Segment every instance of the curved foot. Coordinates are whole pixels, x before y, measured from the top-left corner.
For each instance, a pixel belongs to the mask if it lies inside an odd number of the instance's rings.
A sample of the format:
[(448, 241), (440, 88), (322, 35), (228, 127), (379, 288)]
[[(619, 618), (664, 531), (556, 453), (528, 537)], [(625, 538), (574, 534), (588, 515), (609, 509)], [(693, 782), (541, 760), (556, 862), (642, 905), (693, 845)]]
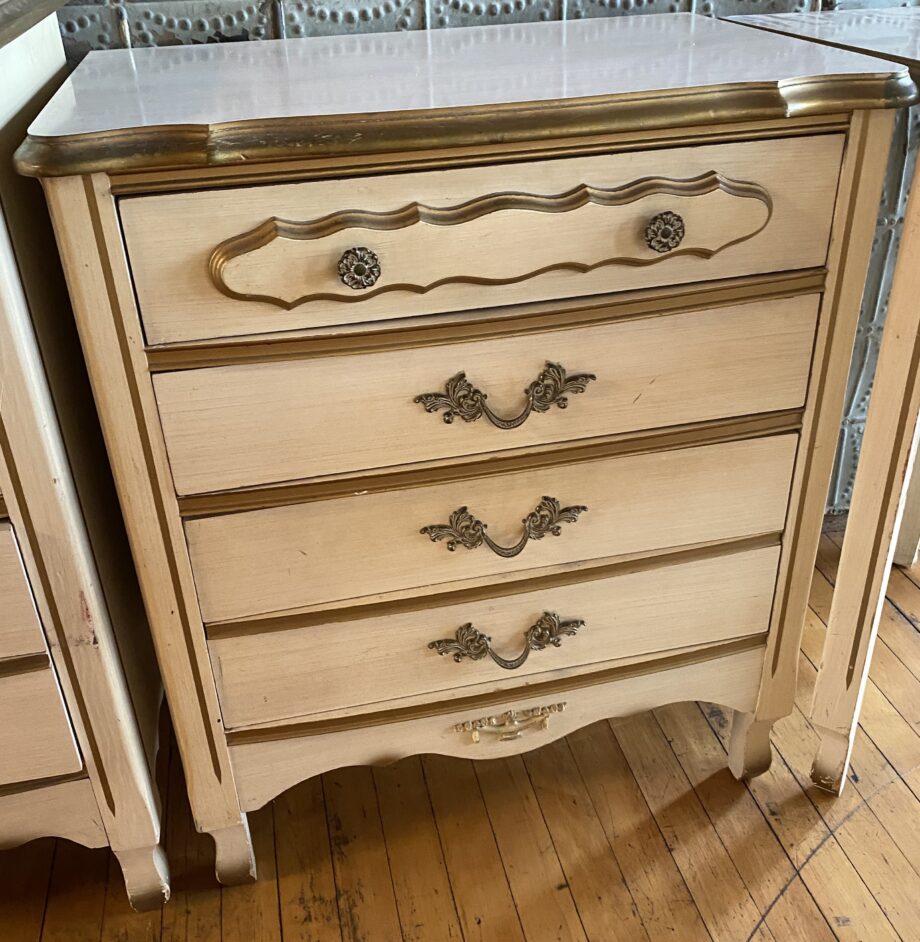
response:
[(247, 819), (244, 815), (240, 824), (210, 832), (215, 842), (216, 850), (215, 870), (218, 881), (223, 884), (230, 885), (252, 882), (256, 879), (256, 863)]
[(773, 721), (757, 720), (754, 714), (735, 711), (734, 715), (729, 748), (729, 767), (733, 775), (739, 779), (751, 778), (764, 773), (769, 769), (772, 759), (770, 737)]
[(824, 790), (840, 795), (846, 783), (852, 746), (849, 737), (838, 732), (815, 727), (819, 734), (819, 746), (811, 771), (811, 778), (814, 784)]
[(168, 864), (163, 848), (158, 844), (153, 846), (124, 850), (113, 850), (123, 872), (127, 893), (132, 908), (138, 911), (157, 909), (167, 902), (170, 896), (169, 873)]

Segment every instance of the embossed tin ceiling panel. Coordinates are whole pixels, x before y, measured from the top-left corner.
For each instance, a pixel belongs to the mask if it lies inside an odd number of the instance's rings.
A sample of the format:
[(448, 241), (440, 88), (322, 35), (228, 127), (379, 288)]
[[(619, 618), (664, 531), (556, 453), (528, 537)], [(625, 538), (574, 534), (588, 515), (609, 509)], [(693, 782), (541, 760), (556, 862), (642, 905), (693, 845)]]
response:
[(138, 0), (83, 2), (69, 3), (59, 14), (68, 59), (75, 63), (90, 50), (124, 47), (126, 37), (135, 46), (165, 45), (305, 37), (354, 32), (372, 32), (519, 23), (538, 21), (678, 12), (697, 12), (715, 16), (735, 13), (792, 11), (806, 8), (810, 0), (254, 0), (249, 4), (234, 0)]

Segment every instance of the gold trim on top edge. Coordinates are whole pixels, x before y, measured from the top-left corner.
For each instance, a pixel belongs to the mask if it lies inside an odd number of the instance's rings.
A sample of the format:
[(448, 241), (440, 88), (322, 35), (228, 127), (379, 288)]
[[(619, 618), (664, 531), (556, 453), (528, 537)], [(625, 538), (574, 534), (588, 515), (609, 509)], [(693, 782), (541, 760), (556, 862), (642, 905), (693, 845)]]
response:
[(918, 100), (918, 90), (907, 69), (899, 72), (825, 76), (767, 83), (564, 100), (370, 114), (259, 119), (208, 125), (162, 125), (47, 138), (29, 136), (15, 154), (18, 172), (28, 176), (62, 176), (98, 172), (121, 173), (143, 169), (220, 166), (296, 158), (310, 158), (500, 144), (602, 134), (819, 115), (863, 109), (903, 107)]

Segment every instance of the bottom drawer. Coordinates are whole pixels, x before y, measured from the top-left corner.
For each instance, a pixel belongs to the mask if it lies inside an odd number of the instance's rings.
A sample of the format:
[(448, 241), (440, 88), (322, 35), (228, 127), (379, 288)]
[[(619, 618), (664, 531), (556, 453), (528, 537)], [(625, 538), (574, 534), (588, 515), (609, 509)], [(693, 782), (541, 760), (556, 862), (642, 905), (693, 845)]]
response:
[(256, 731), (229, 736), (234, 777), (243, 810), (255, 810), (300, 781), (342, 766), (386, 764), (412, 754), (433, 753), (470, 758), (496, 758), (537, 748), (598, 720), (625, 716), (681, 701), (706, 700), (734, 710), (751, 711), (757, 699), (764, 654), (763, 643), (747, 641), (722, 645), (720, 649), (587, 676), (565, 682), (541, 684), (503, 699), (497, 695), (430, 709), (423, 708), (322, 723), (287, 730), (284, 738), (265, 739)]
[(80, 770), (82, 763), (54, 673), (48, 666), (42, 669), (0, 677), (0, 748), (0, 785), (68, 774)]
[(585, 670), (597, 665), (768, 632), (780, 548), (778, 544), (700, 557), (690, 553), (607, 567), (579, 577), (551, 577), (499, 597), (469, 597), (432, 606), (432, 600), (419, 601), (404, 611), (334, 623), (317, 616), (313, 625), (261, 634), (213, 637), (209, 645), (227, 729), (376, 704), (397, 699), (468, 696), (483, 684), (490, 690), (520, 685), (526, 677), (552, 672)]

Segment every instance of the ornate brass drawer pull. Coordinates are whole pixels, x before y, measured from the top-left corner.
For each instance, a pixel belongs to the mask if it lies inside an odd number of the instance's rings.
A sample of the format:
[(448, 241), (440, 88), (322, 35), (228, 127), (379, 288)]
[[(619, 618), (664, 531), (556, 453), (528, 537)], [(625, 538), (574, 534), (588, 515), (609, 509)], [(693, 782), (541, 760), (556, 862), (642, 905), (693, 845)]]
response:
[(499, 741), (510, 741), (518, 739), (527, 729), (546, 729), (551, 715), (565, 711), (566, 702), (522, 710), (510, 710), (498, 716), (485, 717), (458, 724), (454, 727), (455, 731), (470, 734), (473, 743), (479, 743), (483, 733), (497, 736)]
[(338, 272), (341, 282), (353, 290), (362, 290), (372, 287), (381, 276), (381, 268), (378, 256), (371, 250), (365, 247), (352, 247), (342, 254), (338, 264)]
[(659, 253), (666, 253), (675, 249), (679, 246), (685, 235), (685, 226), (684, 221), (680, 215), (673, 212), (667, 211), (658, 214), (651, 219), (645, 231), (645, 239), (648, 247)]
[(421, 528), (420, 533), (428, 536), (433, 543), (447, 539), (447, 549), (453, 552), (459, 545), (471, 550), (484, 544), (501, 557), (510, 558), (519, 554), (530, 540), (542, 540), (546, 535), (560, 536), (563, 522), (576, 522), (580, 514), (587, 511), (587, 507), (583, 505), (563, 507), (555, 497), (544, 496), (536, 508), (523, 519), (524, 533), (515, 545), (508, 547), (495, 543), (486, 532), (487, 525), (471, 514), (466, 506), (460, 507), (451, 514), (447, 524), (429, 525)]
[(574, 373), (570, 375), (560, 364), (547, 361), (545, 367), (536, 380), (529, 385), (525, 391), (526, 403), (522, 411), (515, 417), (508, 419), (497, 416), (486, 403), (487, 395), (475, 387), (467, 380), (465, 372), (460, 372), (447, 381), (443, 393), (427, 393), (415, 397), (414, 401), (423, 405), (426, 412), (432, 413), (444, 409), (443, 421), (449, 425), (458, 416), (466, 422), (472, 422), (484, 416), (497, 428), (507, 430), (516, 428), (523, 424), (532, 412), (545, 413), (554, 405), (563, 410), (568, 404), (568, 395), (583, 393), (590, 381), (596, 380), (596, 375), (588, 373)]
[(584, 621), (579, 619), (562, 619), (554, 612), (544, 612), (540, 619), (525, 632), (525, 645), (523, 651), (513, 659), (507, 659), (497, 654), (491, 647), (491, 639), (469, 623), (458, 628), (453, 639), (444, 639), (431, 642), (427, 647), (437, 650), (439, 655), (451, 654), (457, 663), (466, 658), (476, 661), (489, 656), (499, 666), (508, 670), (517, 669), (525, 663), (531, 651), (542, 651), (549, 645), (560, 647), (564, 636), (574, 636), (584, 625)]

